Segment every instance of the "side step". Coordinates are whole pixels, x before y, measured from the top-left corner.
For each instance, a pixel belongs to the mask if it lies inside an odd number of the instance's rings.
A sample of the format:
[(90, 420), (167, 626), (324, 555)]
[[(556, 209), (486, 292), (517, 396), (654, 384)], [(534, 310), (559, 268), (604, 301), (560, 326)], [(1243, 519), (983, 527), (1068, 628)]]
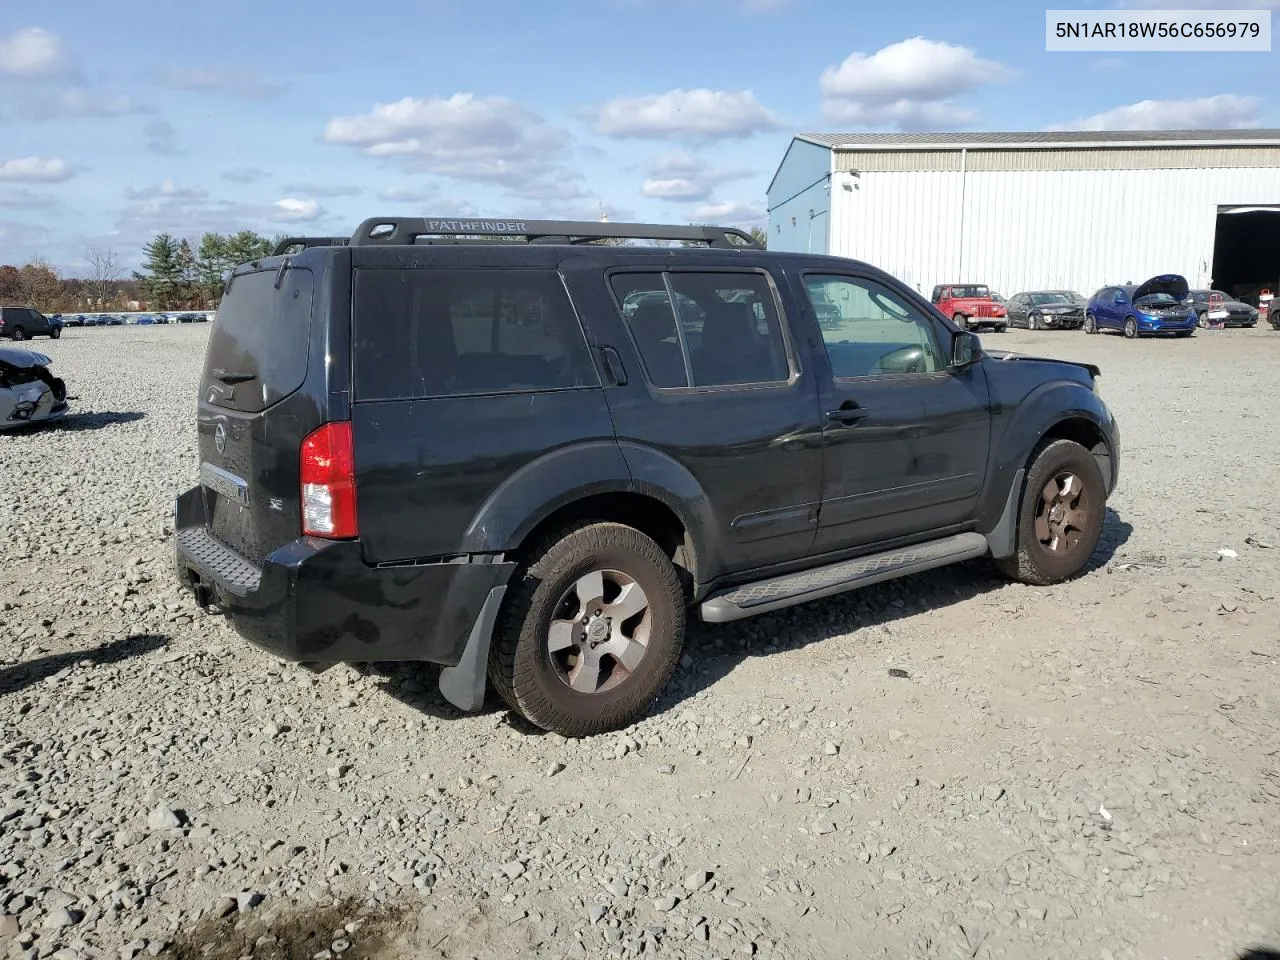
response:
[(920, 572), (983, 555), (988, 551), (987, 537), (978, 533), (963, 533), (939, 540), (846, 561), (737, 587), (708, 599), (700, 607), (701, 618), (706, 622), (721, 623), (758, 615), (876, 583)]

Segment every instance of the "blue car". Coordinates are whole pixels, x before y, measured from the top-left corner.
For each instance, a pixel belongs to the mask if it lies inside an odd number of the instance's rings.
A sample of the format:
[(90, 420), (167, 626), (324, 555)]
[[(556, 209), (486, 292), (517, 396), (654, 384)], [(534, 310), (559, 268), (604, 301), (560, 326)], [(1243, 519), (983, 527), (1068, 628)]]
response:
[(1139, 285), (1132, 284), (1104, 287), (1095, 293), (1088, 301), (1084, 326), (1085, 333), (1095, 334), (1108, 330), (1122, 332), (1126, 338), (1157, 334), (1190, 337), (1197, 328), (1198, 320), (1186, 279), (1181, 275), (1167, 274), (1154, 277)]

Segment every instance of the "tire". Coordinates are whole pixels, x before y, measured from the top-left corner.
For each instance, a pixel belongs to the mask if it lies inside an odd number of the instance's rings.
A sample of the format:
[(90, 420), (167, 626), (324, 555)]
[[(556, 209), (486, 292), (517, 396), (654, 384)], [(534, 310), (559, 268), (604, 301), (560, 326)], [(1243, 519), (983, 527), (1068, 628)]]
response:
[(1207, 312), (1202, 312), (1198, 314), (1197, 321), (1198, 327), (1201, 329), (1209, 329), (1209, 321)]
[(1038, 331), (1040, 328), (1040, 321), (1039, 317), (1033, 314), (1028, 318), (1028, 329), (1032, 331)]
[(1096, 318), (1091, 314), (1087, 314), (1083, 324), (1083, 329), (1086, 334), (1093, 335), (1097, 335), (1099, 332), (1097, 325)]
[(996, 333), (1002, 333), (1006, 332), (1007, 328), (1007, 324), (1001, 324), (993, 327), (993, 331)]
[(51, 328), (48, 336), (52, 339), (59, 339), (61, 334), (61, 328)]
[(1188, 330), (1186, 331), (1179, 331), (1175, 333), (1175, 338), (1188, 338), (1193, 335), (1193, 331)]
[[(1105, 511), (1106, 483), (1096, 460), (1083, 446), (1069, 440), (1051, 440), (1039, 447), (1032, 458), (1020, 504), (1016, 533), (1016, 552), (1010, 557), (998, 559), (995, 564), (1006, 576), (1024, 583), (1043, 586), (1068, 580), (1084, 568), (1095, 549), (1101, 534)], [(1050, 525), (1050, 513), (1056, 507), (1065, 507), (1060, 526)], [(1079, 492), (1071, 498), (1064, 477), (1071, 477)], [(1056, 486), (1059, 492), (1055, 501), (1045, 502), (1045, 492)]]
[[(626, 727), (642, 718), (674, 672), (683, 648), (687, 600), (675, 566), (657, 543), (634, 528), (616, 523), (598, 522), (573, 525), (535, 547), (516, 576), (504, 602), (490, 654), (489, 676), (506, 704), (536, 726), (569, 737), (584, 737)], [(629, 670), (615, 653), (604, 649), (591, 660), (583, 656), (599, 646), (614, 646), (622, 654), (644, 647)], [(623, 595), (632, 596), (631, 606), (618, 608), (627, 618), (615, 624), (606, 613)], [(597, 603), (607, 616), (592, 616), (588, 627), (579, 617)], [(626, 613), (635, 602), (647, 603), (639, 612)], [(593, 644), (590, 631), (605, 623)], [(639, 587), (639, 601), (631, 589)], [(597, 574), (602, 590), (594, 586)]]
[(11, 339), (15, 341), (24, 341), (26, 338), (25, 330), (20, 326), (13, 329), (10, 335)]
[(1132, 317), (1127, 317), (1124, 322), (1123, 331), (1125, 338), (1132, 339), (1136, 339), (1138, 335), (1136, 318)]
[(956, 324), (963, 330), (969, 331), (968, 330), (972, 329), (969, 323), (969, 318), (961, 313), (953, 317)]

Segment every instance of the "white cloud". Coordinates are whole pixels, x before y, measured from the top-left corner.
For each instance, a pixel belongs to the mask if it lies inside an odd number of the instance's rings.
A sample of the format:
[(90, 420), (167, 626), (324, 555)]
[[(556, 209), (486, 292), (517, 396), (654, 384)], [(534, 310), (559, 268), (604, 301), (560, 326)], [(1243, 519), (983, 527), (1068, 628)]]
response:
[(751, 90), (728, 91), (701, 88), (697, 89), (676, 89), (661, 94), (616, 99), (584, 112), (594, 131), (605, 136), (622, 139), (679, 140), (698, 142), (747, 138), (757, 133), (779, 129), (782, 123), (779, 117), (760, 103)]
[(687, 153), (675, 153), (653, 157), (646, 166), (647, 177), (641, 185), (641, 192), (644, 196), (656, 199), (691, 201), (707, 200), (718, 185), (754, 176), (751, 170), (713, 167), (706, 159)]
[(1117, 4), (1121, 8), (1154, 9), (1225, 9), (1231, 10), (1240, 9), (1280, 9), (1280, 0), (1130, 0)]
[(318, 197), (338, 197), (359, 195), (362, 191), (360, 187), (352, 185), (338, 184), (294, 183), (285, 185), (282, 189), (291, 193), (308, 195)]
[(247, 166), (232, 169), (223, 173), (220, 179), (237, 184), (248, 184), (270, 176), (269, 173), (258, 168)]
[(279, 220), (286, 222), (310, 222), (319, 218), (324, 212), (322, 207), (313, 199), (284, 198), (275, 202), (274, 206), (277, 212)]
[(172, 88), (191, 91), (213, 93), (244, 99), (259, 100), (269, 99), (278, 95), (286, 88), (287, 84), (269, 77), (256, 67), (237, 64), (168, 67), (160, 72), (161, 83)]
[(0, 73), (22, 76), (39, 76), (58, 72), (63, 67), (65, 55), (61, 41), (56, 35), (41, 27), (28, 27), (0, 39)]
[(1073, 121), (1046, 127), (1052, 131), (1164, 130), (1185, 129), (1251, 128), (1258, 126), (1262, 104), (1259, 98), (1226, 94), (1195, 99), (1173, 100), (1144, 100)]
[(50, 120), (64, 118), (85, 118), (110, 117), (149, 112), (149, 108), (142, 106), (128, 96), (104, 94), (90, 89), (82, 85), (74, 85), (52, 90), (34, 90), (16, 104), (20, 112), (29, 119), (40, 120)]
[(35, 193), (24, 189), (13, 192), (0, 192), (0, 208), (11, 209), (51, 209), (58, 206), (58, 199), (50, 193)]
[(418, 202), (431, 200), (438, 196), (438, 191), (432, 187), (391, 186), (378, 192), (378, 199), (395, 202)]
[(176, 137), (176, 131), (172, 124), (165, 120), (159, 119), (150, 122), (142, 129), (147, 148), (150, 152), (165, 156), (177, 155), (181, 153), (177, 146)]
[(130, 200), (141, 201), (159, 199), (182, 200), (201, 200), (208, 196), (207, 190), (199, 186), (184, 187), (180, 186), (170, 179), (165, 179), (159, 183), (148, 187), (126, 190), (125, 197)]
[(827, 68), (820, 77), (823, 115), (832, 121), (861, 126), (892, 125), (907, 129), (929, 126), (957, 126), (973, 121), (973, 111), (955, 106), (953, 98), (989, 83), (1007, 79), (1013, 72), (998, 62), (981, 59), (972, 49), (916, 36), (887, 46), (871, 54), (855, 51), (838, 66)]
[(66, 181), (75, 175), (75, 169), (59, 158), (43, 158), (33, 157), (18, 158), (0, 162), (0, 181), (27, 183), (50, 183)]
[(700, 205), (692, 212), (692, 220), (700, 222), (709, 222), (718, 225), (730, 225), (737, 226), (758, 224), (764, 220), (767, 212), (763, 206), (758, 204), (738, 201), (724, 201)]
[(410, 173), (432, 173), (458, 180), (497, 184), (527, 195), (532, 191), (569, 191), (580, 178), (562, 166), (569, 135), (547, 123), (541, 116), (508, 98), (459, 93), (447, 98), (424, 99), (410, 96), (394, 102), (376, 104), (368, 113), (335, 117), (326, 124), (324, 141), (359, 149), (366, 155), (388, 161)]

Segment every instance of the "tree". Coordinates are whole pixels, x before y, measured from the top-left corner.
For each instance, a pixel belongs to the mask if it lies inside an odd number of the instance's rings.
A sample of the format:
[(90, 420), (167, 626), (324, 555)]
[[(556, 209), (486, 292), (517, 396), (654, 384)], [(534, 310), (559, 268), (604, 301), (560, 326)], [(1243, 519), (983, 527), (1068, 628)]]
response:
[(200, 287), (206, 302), (216, 302), (221, 297), (227, 274), (230, 268), (226, 238), (219, 234), (210, 232), (202, 235), (195, 260), (196, 281)]
[(85, 256), (91, 268), (91, 289), (99, 306), (105, 306), (111, 298), (115, 281), (119, 278), (120, 264), (113, 249), (91, 246)]
[(46, 261), (38, 257), (34, 257), (18, 271), (20, 275), (21, 298), (24, 302), (44, 311), (50, 311), (55, 307), (62, 293), (62, 282)]
[(754, 240), (763, 247), (767, 247), (768, 234), (766, 228), (759, 226), (752, 226), (749, 232), (753, 240)]
[(143, 272), (135, 272), (134, 276), (147, 299), (161, 309), (169, 309), (183, 294), (183, 268), (180, 260), (179, 243), (171, 234), (161, 233), (144, 247), (145, 262)]
[(178, 265), (180, 269), (184, 285), (188, 286), (195, 281), (195, 258), (188, 240), (182, 239), (179, 244), (177, 254)]

